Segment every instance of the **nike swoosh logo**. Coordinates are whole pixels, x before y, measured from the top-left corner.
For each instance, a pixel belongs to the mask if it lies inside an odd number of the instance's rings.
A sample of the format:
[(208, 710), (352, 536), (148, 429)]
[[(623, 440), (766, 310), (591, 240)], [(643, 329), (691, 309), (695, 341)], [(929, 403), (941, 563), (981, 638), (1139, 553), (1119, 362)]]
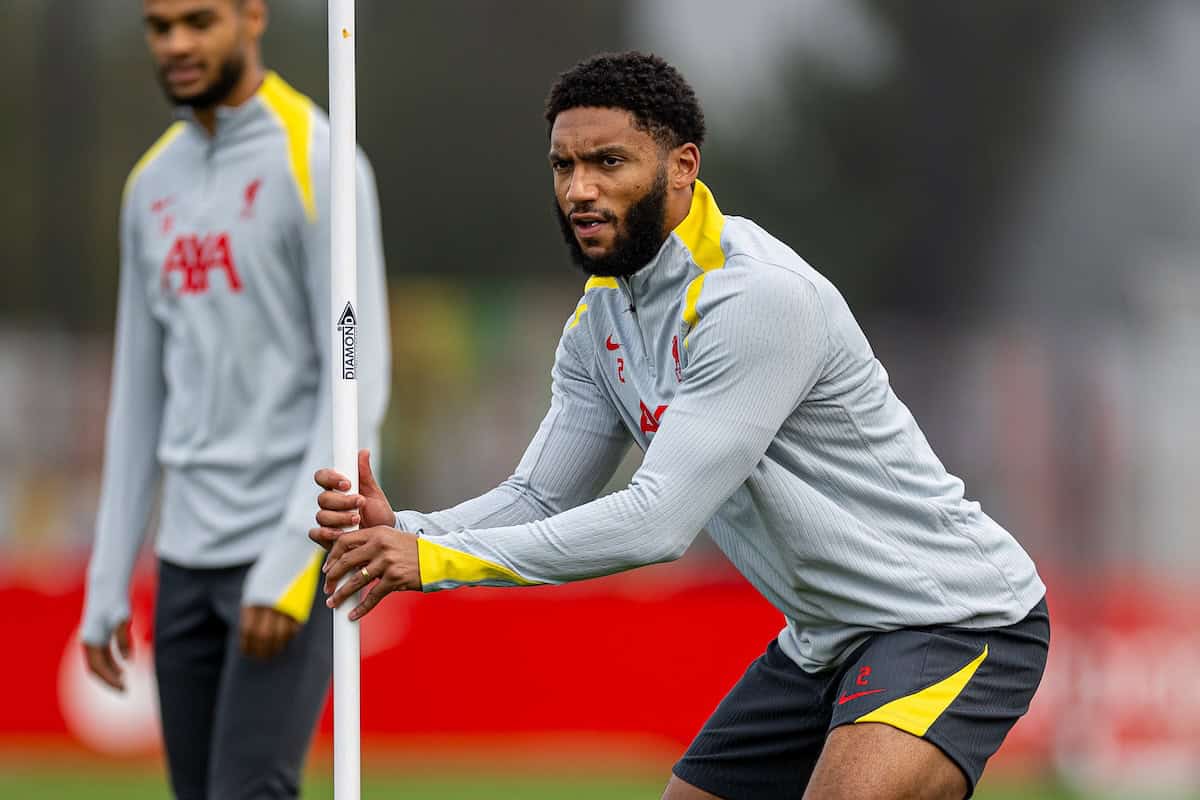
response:
[(606, 340), (605, 344), (607, 349), (610, 351), (614, 351), (620, 348), (620, 344), (612, 341), (611, 335), (609, 335)]
[(885, 689), (877, 689), (875, 690), (868, 690), (846, 695), (842, 695), (837, 701), (838, 705), (842, 705), (853, 700), (864, 696), (886, 691)]

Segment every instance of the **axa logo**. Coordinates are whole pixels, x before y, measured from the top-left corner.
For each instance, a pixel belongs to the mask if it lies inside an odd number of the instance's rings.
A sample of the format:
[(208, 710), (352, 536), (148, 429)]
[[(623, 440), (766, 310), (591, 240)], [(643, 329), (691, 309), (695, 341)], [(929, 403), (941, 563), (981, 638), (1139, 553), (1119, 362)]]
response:
[(244, 191), (244, 204), (241, 213), (242, 219), (249, 219), (253, 217), (253, 207), (262, 184), (262, 178), (256, 178), (247, 185)]
[(241, 292), (243, 285), (234, 262), (228, 234), (220, 233), (201, 236), (190, 234), (177, 236), (162, 265), (161, 281), (164, 291), (174, 291), (181, 295), (206, 293), (210, 287), (210, 273), (214, 270), (224, 274), (227, 286), (231, 292)]
[(663, 414), (667, 409), (669, 405), (663, 404), (658, 406), (652, 411), (644, 402), (640, 401), (641, 414), (640, 427), (642, 432), (647, 433), (655, 433), (659, 428)]

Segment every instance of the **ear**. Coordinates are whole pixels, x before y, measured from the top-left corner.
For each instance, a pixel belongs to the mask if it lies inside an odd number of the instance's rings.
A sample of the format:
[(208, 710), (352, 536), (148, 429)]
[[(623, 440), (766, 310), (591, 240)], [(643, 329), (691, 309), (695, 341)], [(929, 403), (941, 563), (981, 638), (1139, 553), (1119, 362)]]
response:
[(694, 143), (689, 142), (672, 149), (669, 156), (670, 166), (669, 172), (671, 187), (675, 189), (683, 189), (692, 185), (697, 179), (700, 166), (700, 150)]
[(266, 3), (262, 0), (245, 0), (245, 5), (242, 11), (249, 32), (254, 39), (259, 39), (264, 34), (267, 27), (269, 15)]

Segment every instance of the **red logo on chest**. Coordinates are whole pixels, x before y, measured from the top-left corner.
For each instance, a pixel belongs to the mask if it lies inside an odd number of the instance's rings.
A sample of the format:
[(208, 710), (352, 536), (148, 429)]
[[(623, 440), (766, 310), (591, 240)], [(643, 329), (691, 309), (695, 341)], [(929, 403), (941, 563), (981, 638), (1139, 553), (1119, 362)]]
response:
[(662, 416), (669, 406), (665, 404), (658, 406), (655, 410), (651, 411), (644, 402), (640, 401), (641, 414), (640, 427), (642, 432), (649, 433), (656, 432), (659, 428)]
[[(228, 287), (232, 292), (240, 292), (243, 286), (233, 260), (228, 234), (220, 233), (199, 237), (195, 235), (182, 235), (176, 238), (164, 261), (161, 272), (161, 281), (164, 291), (174, 290), (181, 294), (202, 294), (209, 290), (209, 271), (215, 269), (224, 273)], [(172, 280), (177, 273), (179, 280)]]
[(161, 234), (165, 236), (169, 234), (173, 226), (173, 216), (166, 211), (173, 201), (173, 196), (167, 196), (154, 201), (150, 207), (152, 214), (159, 215), (159, 226)]
[(261, 178), (256, 178), (247, 185), (244, 191), (244, 205), (240, 215), (244, 219), (250, 219), (253, 215), (253, 207), (262, 183)]

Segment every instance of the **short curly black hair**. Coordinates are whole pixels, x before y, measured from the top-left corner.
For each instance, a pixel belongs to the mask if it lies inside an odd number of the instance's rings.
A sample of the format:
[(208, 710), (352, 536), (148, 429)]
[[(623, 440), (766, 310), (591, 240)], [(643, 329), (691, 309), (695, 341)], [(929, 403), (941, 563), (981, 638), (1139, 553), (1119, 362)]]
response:
[(692, 87), (674, 67), (658, 56), (634, 51), (618, 53), (601, 53), (580, 62), (561, 74), (551, 88), (545, 104), (545, 117), (550, 130), (559, 112), (578, 107), (618, 108), (631, 112), (638, 127), (652, 135), (663, 145), (673, 148), (688, 142), (701, 146), (705, 135), (704, 116)]

